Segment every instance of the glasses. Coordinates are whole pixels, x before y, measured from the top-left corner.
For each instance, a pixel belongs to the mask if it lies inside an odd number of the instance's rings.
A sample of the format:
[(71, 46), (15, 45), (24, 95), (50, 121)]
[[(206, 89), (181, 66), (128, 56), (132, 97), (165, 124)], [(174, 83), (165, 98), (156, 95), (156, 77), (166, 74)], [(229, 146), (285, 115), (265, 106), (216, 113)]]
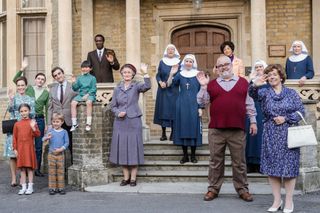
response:
[(217, 69), (223, 68), (227, 67), (231, 65), (231, 63), (224, 63), (226, 64), (221, 64), (216, 66)]

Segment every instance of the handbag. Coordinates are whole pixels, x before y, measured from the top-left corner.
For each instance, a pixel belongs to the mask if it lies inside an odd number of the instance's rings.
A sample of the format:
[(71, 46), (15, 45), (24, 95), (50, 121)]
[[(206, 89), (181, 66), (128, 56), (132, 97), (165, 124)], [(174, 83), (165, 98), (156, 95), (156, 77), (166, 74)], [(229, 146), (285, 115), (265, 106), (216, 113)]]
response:
[(14, 126), (17, 121), (17, 119), (14, 119), (4, 120), (6, 116), (8, 109), (7, 109), (3, 118), (2, 123), (2, 130), (3, 134), (7, 134), (8, 133), (12, 134), (13, 132), (13, 130)]
[(289, 149), (296, 148), (300, 147), (305, 146), (317, 145), (317, 141), (314, 130), (313, 131), (312, 125), (308, 125), (303, 116), (298, 110), (297, 112), (302, 119), (305, 124), (305, 125), (289, 127), (288, 130), (288, 147)]

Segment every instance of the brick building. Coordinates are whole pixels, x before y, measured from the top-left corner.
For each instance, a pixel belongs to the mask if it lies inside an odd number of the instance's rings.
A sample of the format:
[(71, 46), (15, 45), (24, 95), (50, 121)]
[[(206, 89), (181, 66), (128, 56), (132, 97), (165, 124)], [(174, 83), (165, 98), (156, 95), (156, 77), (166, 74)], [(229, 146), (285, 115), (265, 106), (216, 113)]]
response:
[[(27, 75), (31, 80), (36, 72), (45, 72), (48, 77), (48, 83), (52, 82), (50, 71), (52, 67), (60, 66), (69, 74), (80, 74), (79, 64), (86, 58), (87, 53), (95, 48), (93, 36), (99, 33), (106, 37), (105, 47), (114, 49), (121, 64), (129, 62), (138, 66), (142, 60), (150, 65), (150, 73), (154, 77), (164, 49), (168, 43), (174, 42), (182, 54), (190, 52), (196, 54), (200, 70), (211, 71), (215, 61), (219, 54), (219, 45), (225, 40), (232, 40), (236, 45), (235, 54), (244, 61), (246, 67), (249, 71), (252, 63), (258, 58), (263, 59), (270, 63), (279, 63), (284, 65), (286, 59), (289, 55), (288, 51), (293, 40), (299, 39), (304, 41), (314, 61), (315, 70), (318, 79), (320, 66), (320, 13), (315, 12), (320, 10), (320, 1), (316, 0), (140, 0), (12, 0), (0, 0), (0, 112), (3, 116), (7, 101), (6, 93), (7, 87), (14, 87), (12, 80), (24, 56), (29, 57), (29, 65)], [(145, 95), (144, 104), (145, 123), (149, 126), (151, 137), (159, 134), (159, 127), (152, 124), (156, 90), (156, 84), (153, 84), (153, 89)], [(2, 154), (4, 136), (0, 135), (0, 151)], [(117, 82), (120, 78), (119, 72), (113, 73)]]

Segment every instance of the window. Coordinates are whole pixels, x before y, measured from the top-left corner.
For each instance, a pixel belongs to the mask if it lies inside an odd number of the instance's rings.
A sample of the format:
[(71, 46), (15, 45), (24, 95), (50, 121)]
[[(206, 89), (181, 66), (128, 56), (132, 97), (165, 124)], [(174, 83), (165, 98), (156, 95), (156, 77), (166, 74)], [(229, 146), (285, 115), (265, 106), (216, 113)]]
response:
[(27, 68), (26, 77), (29, 79), (34, 79), (34, 77), (37, 73), (41, 72), (45, 73), (45, 18), (41, 17), (35, 18), (23, 18), (23, 56), (28, 58), (29, 65)]
[(45, 7), (45, 0), (21, 0), (21, 7), (24, 8), (30, 8)]

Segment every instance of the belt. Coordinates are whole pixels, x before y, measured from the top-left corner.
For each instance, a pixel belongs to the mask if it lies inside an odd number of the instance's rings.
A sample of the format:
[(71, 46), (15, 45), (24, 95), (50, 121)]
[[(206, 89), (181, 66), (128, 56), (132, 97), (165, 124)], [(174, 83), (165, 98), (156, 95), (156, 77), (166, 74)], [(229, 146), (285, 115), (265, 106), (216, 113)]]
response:
[(37, 114), (36, 113), (35, 118), (44, 118), (44, 115), (42, 114)]

